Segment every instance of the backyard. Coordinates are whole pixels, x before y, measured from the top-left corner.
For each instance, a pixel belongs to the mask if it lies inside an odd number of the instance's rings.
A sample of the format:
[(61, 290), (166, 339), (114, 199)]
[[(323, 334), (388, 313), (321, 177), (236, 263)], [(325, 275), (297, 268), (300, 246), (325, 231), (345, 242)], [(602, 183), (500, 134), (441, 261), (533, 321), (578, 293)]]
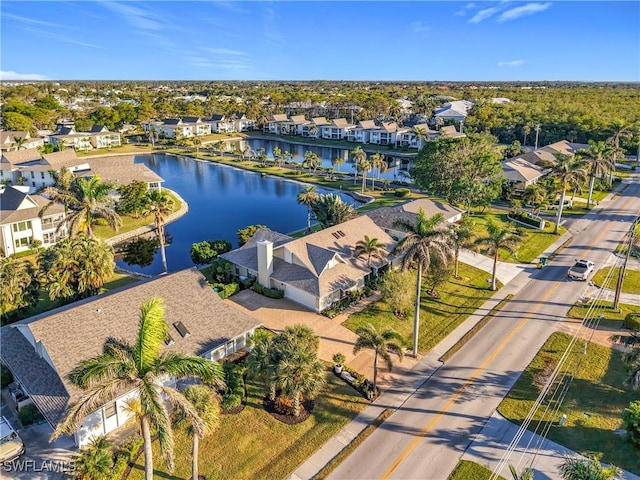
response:
[[(200, 473), (208, 479), (265, 479), (286, 478), (300, 464), (334, 435), (369, 403), (362, 396), (332, 373), (327, 372), (327, 386), (316, 400), (313, 413), (308, 419), (297, 425), (287, 425), (274, 418), (262, 408), (263, 389), (253, 382), (249, 382), (247, 406), (240, 414), (221, 415), (220, 426), (211, 434), (200, 441)], [(191, 440), (183, 427), (175, 430), (176, 441), (175, 456), (176, 468), (173, 474), (167, 473), (158, 451), (158, 444), (154, 441), (155, 474), (156, 478), (177, 479), (189, 479), (191, 474)], [(127, 478), (134, 480), (144, 478), (142, 454)]]
[[(437, 288), (438, 298), (431, 297), (428, 293), (430, 287), (424, 280), (422, 288), (420, 318), (419, 351), (423, 354), (431, 349), (481, 306), (484, 302), (494, 294), (488, 287), (487, 278), (491, 275), (470, 265), (460, 264), (460, 281), (452, 278), (444, 284)], [(355, 332), (359, 327), (371, 323), (378, 329), (393, 328), (397, 331), (406, 339), (412, 338), (413, 330), (413, 313), (408, 314), (404, 319), (397, 317), (384, 301), (378, 301), (360, 312), (351, 315), (343, 324), (347, 328)]]
[[(550, 419), (553, 423), (547, 435), (549, 439), (578, 452), (588, 452), (597, 456), (603, 462), (610, 463), (640, 475), (640, 453), (619, 431), (622, 426), (622, 413), (632, 400), (637, 400), (638, 394), (622, 386), (627, 374), (620, 351), (594, 344), (588, 346), (587, 355), (583, 355), (584, 343), (579, 340), (568, 357), (562, 371), (573, 375), (567, 394), (555, 415)], [(504, 417), (517, 424), (521, 424), (528, 414), (540, 392), (540, 386), (545, 384), (568, 345), (571, 337), (563, 333), (555, 333), (547, 341), (497, 409)], [(546, 402), (534, 416), (529, 429), (533, 431), (538, 427), (546, 408)], [(557, 425), (563, 413), (568, 418), (562, 427)], [(551, 408), (557, 407), (553, 402)]]

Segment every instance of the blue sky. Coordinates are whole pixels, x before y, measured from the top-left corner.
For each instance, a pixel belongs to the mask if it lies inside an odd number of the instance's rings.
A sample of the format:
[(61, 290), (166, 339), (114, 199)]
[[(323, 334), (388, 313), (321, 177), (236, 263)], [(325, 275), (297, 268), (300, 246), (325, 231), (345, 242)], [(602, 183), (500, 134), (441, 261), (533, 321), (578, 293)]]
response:
[(640, 2), (499, 1), (495, 2), (420, 2), (376, 1), (344, 2), (118, 1), (54, 1), (40, 2), (1, 0), (1, 79), (160, 80), (282, 80), (340, 79), (349, 80), (486, 80), (525, 80), (640, 81)]

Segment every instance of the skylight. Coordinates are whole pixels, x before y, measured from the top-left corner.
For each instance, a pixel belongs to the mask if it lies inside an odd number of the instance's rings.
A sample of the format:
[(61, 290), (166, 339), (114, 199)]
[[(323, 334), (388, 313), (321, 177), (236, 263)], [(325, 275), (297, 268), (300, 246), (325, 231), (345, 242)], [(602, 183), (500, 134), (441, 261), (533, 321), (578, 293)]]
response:
[(182, 337), (185, 338), (189, 336), (190, 334), (189, 330), (186, 327), (180, 320), (179, 322), (177, 322), (173, 323), (173, 325)]

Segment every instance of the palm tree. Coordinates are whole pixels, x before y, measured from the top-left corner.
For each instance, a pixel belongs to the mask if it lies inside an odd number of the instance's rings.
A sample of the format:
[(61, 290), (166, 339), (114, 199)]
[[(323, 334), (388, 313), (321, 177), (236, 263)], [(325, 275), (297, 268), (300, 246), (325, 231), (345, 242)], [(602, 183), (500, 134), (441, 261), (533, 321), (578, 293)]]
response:
[(625, 353), (623, 357), (623, 361), (627, 367), (628, 373), (627, 378), (624, 383), (635, 391), (640, 390), (640, 345), (637, 344), (633, 349)]
[(381, 242), (376, 238), (369, 238), (369, 236), (365, 235), (364, 239), (357, 241), (355, 247), (355, 253), (358, 258), (363, 256), (367, 256), (367, 267), (371, 269), (371, 258), (383, 261), (387, 253), (386, 249), (387, 245)]
[(354, 168), (354, 185), (356, 182), (358, 169), (360, 164), (366, 161), (367, 157), (366, 153), (361, 146), (358, 146), (350, 152), (352, 156), (353, 160)]
[(156, 230), (156, 234), (159, 241), (164, 274), (168, 271), (165, 248), (165, 233), (164, 229), (166, 217), (173, 212), (174, 206), (174, 202), (172, 198), (166, 190), (151, 189), (147, 193), (147, 197), (144, 212), (145, 216), (152, 214), (154, 217), (154, 222)]
[(454, 278), (460, 279), (459, 272), (459, 259), (460, 249), (467, 248), (473, 245), (473, 235), (475, 224), (470, 216), (463, 216), (460, 222), (452, 226), (452, 241), (454, 249)]
[(528, 135), (531, 131), (531, 125), (528, 123), (524, 125), (522, 130), (523, 132), (523, 141), (522, 145), (525, 146), (526, 146), (526, 140)]
[(524, 190), (522, 198), (525, 205), (531, 205), (531, 213), (533, 213), (536, 209), (540, 207), (547, 197), (547, 192), (545, 188), (540, 184), (536, 183), (528, 186)]
[(353, 353), (355, 354), (364, 349), (370, 349), (374, 351), (374, 367), (373, 388), (374, 396), (377, 390), (378, 356), (382, 357), (390, 372), (393, 366), (393, 364), (390, 353), (396, 353), (401, 362), (404, 356), (403, 349), (403, 340), (400, 334), (390, 327), (380, 332), (370, 323), (365, 326), (358, 328), (355, 333), (359, 336), (354, 345)]
[(316, 138), (317, 138), (318, 132), (318, 128), (316, 125), (312, 125), (309, 129), (308, 131), (309, 133), (309, 137)]
[(74, 464), (75, 468), (74, 472), (75, 478), (82, 480), (108, 480), (112, 477), (113, 469), (112, 446), (105, 436), (101, 436), (92, 441), (89, 445), (83, 448), (74, 458)]
[(579, 160), (573, 155), (556, 154), (557, 163), (552, 166), (550, 174), (551, 177), (559, 180), (561, 190), (561, 195), (554, 233), (558, 234), (565, 200), (567, 187), (570, 185), (577, 185), (585, 179), (587, 174), (583, 167), (583, 162)]
[(272, 149), (272, 154), (274, 161), (275, 164), (279, 167), (281, 167), (283, 161), (282, 150), (278, 147), (277, 146)]
[(264, 165), (265, 167), (266, 163), (267, 157), (265, 148), (261, 147), (256, 150), (258, 159), (263, 167)]
[(22, 137), (15, 137), (14, 140), (14, 142), (17, 148), (17, 150), (20, 150), (24, 145), (26, 141), (26, 139)]
[(419, 147), (424, 144), (424, 142), (428, 140), (429, 136), (428, 130), (425, 128), (421, 127), (418, 127), (414, 128), (414, 134), (416, 139), (416, 143), (418, 147)]
[(275, 398), (276, 392), (276, 385), (275, 378), (276, 366), (272, 354), (272, 337), (262, 332), (257, 332), (252, 339), (253, 346), (247, 358), (247, 369), (250, 376), (260, 379), (268, 388), (268, 397), (272, 402)]
[(144, 444), (145, 480), (153, 480), (153, 464), (151, 430), (155, 431), (158, 437), (159, 446), (169, 470), (173, 472), (173, 434), (170, 417), (165, 399), (188, 414), (202, 428), (203, 424), (194, 408), (182, 394), (170, 387), (162, 385), (167, 376), (178, 378), (188, 376), (211, 382), (215, 378), (222, 383), (223, 373), (219, 364), (199, 356), (187, 355), (173, 351), (161, 351), (168, 334), (168, 327), (164, 317), (164, 306), (162, 298), (154, 297), (141, 305), (138, 333), (134, 345), (112, 338), (106, 339), (102, 354), (82, 362), (70, 372), (69, 379), (75, 385), (86, 391), (77, 403), (70, 408), (52, 436), (52, 440), (63, 434), (72, 434), (79, 426), (87, 415), (125, 391), (138, 390), (142, 414), (140, 419)]
[(312, 205), (318, 200), (319, 196), (317, 191), (314, 186), (308, 185), (298, 194), (297, 199), (297, 204), (302, 204), (307, 206), (307, 233), (311, 233)]
[(33, 265), (28, 261), (11, 257), (0, 258), (0, 317), (4, 317), (17, 309), (30, 306), (37, 299), (38, 293), (38, 285)]
[(581, 150), (577, 153), (587, 162), (589, 174), (589, 188), (587, 202), (587, 209), (590, 208), (596, 175), (602, 177), (616, 168), (612, 158), (613, 152), (613, 147), (605, 142), (595, 142), (589, 139), (589, 148)]
[(195, 136), (192, 140), (192, 142), (196, 149), (196, 159), (198, 158), (199, 152), (199, 148), (201, 144), (202, 146), (202, 141), (200, 138), (196, 137)]
[(184, 393), (185, 398), (190, 402), (202, 423), (193, 418), (188, 418), (191, 422), (190, 433), (192, 437), (192, 479), (199, 479), (198, 456), (199, 458), (199, 440), (215, 429), (219, 422), (219, 405), (214, 397), (213, 392), (209, 386), (197, 384), (187, 388)]
[(302, 349), (298, 349), (294, 352), (291, 352), (282, 359), (278, 365), (277, 369), (276, 380), (278, 386), (287, 397), (293, 399), (293, 415), (297, 417), (300, 413), (301, 397), (304, 395), (310, 397), (315, 396), (325, 383), (325, 367), (323, 363), (317, 356), (317, 351)]
[(372, 165), (370, 161), (366, 159), (362, 161), (361, 161), (356, 164), (356, 170), (361, 171), (362, 173), (362, 185), (361, 192), (363, 193), (365, 192), (366, 182), (366, 177), (368, 172), (372, 170)]
[(333, 161), (333, 165), (337, 167), (338, 171), (340, 171), (340, 169), (341, 165), (345, 163), (345, 159), (342, 157), (335, 157)]
[(402, 268), (406, 269), (413, 264), (417, 264), (416, 294), (413, 335), (413, 356), (417, 358), (418, 350), (418, 343), (422, 272), (428, 270), (431, 264), (432, 256), (436, 257), (444, 266), (453, 255), (451, 232), (441, 213), (428, 218), (423, 209), (419, 209), (418, 215), (414, 224), (400, 220), (393, 223), (395, 227), (407, 232), (406, 236), (399, 241), (392, 253), (402, 255)]
[(487, 227), (487, 235), (479, 238), (474, 242), (476, 246), (484, 246), (488, 247), (488, 254), (493, 256), (493, 266), (491, 286), (491, 290), (495, 291), (497, 287), (497, 264), (500, 250), (504, 250), (515, 256), (516, 254), (515, 247), (523, 241), (523, 234), (508, 224), (502, 227), (496, 224), (493, 220), (489, 220)]
[[(378, 153), (376, 153), (371, 156), (371, 164), (372, 168), (376, 169), (376, 174), (379, 179), (380, 173), (386, 171), (388, 166), (385, 160), (385, 155)], [(372, 176), (372, 191), (375, 191), (375, 177)]]
[(69, 189), (65, 189), (56, 185), (44, 188), (42, 192), (51, 198), (51, 202), (41, 209), (39, 216), (43, 215), (49, 207), (55, 203), (61, 203), (69, 208), (64, 222), (59, 225), (58, 230), (65, 224), (69, 226), (69, 231), (72, 236), (82, 232), (93, 236), (93, 225), (96, 218), (103, 218), (111, 228), (117, 231), (122, 222), (120, 217), (113, 208), (109, 194), (115, 187), (113, 183), (102, 182), (99, 175), (88, 178), (75, 178), (71, 183)]
[(604, 467), (597, 458), (593, 457), (588, 458), (574, 457), (566, 457), (560, 468), (560, 473), (563, 480), (616, 480), (622, 474), (621, 470), (617, 467), (612, 465), (608, 467)]
[(310, 151), (305, 151), (303, 165), (308, 169), (308, 173), (311, 174), (311, 169), (315, 173), (317, 169), (320, 164), (319, 156), (314, 152)]
[(331, 194), (323, 194), (319, 195), (317, 200), (311, 207), (315, 218), (318, 221), (322, 228), (326, 228), (332, 226), (342, 223), (354, 217), (356, 212), (352, 205), (346, 203), (337, 195)]

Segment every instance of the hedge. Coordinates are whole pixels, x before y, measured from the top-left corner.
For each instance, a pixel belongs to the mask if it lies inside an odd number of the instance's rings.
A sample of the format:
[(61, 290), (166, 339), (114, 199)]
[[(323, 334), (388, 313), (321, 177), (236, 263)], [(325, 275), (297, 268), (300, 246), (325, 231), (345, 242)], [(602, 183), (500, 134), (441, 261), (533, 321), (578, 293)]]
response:
[(258, 283), (256, 283), (250, 288), (254, 291), (265, 296), (270, 298), (279, 299), (284, 298), (284, 290), (281, 290), (273, 288), (268, 288), (263, 286)]
[(528, 213), (524, 213), (510, 212), (508, 216), (510, 218), (535, 227), (538, 228), (542, 228), (544, 220), (537, 218), (531, 217)]
[(624, 320), (624, 327), (631, 330), (640, 330), (640, 314), (631, 312), (627, 314)]
[(394, 194), (395, 192), (395, 196), (400, 197), (405, 197), (409, 196), (410, 192), (411, 191), (407, 188), (396, 188)]
[(210, 286), (217, 292), (221, 299), (225, 299), (237, 293), (240, 289), (239, 284), (234, 282), (229, 284), (217, 283), (211, 283)]

